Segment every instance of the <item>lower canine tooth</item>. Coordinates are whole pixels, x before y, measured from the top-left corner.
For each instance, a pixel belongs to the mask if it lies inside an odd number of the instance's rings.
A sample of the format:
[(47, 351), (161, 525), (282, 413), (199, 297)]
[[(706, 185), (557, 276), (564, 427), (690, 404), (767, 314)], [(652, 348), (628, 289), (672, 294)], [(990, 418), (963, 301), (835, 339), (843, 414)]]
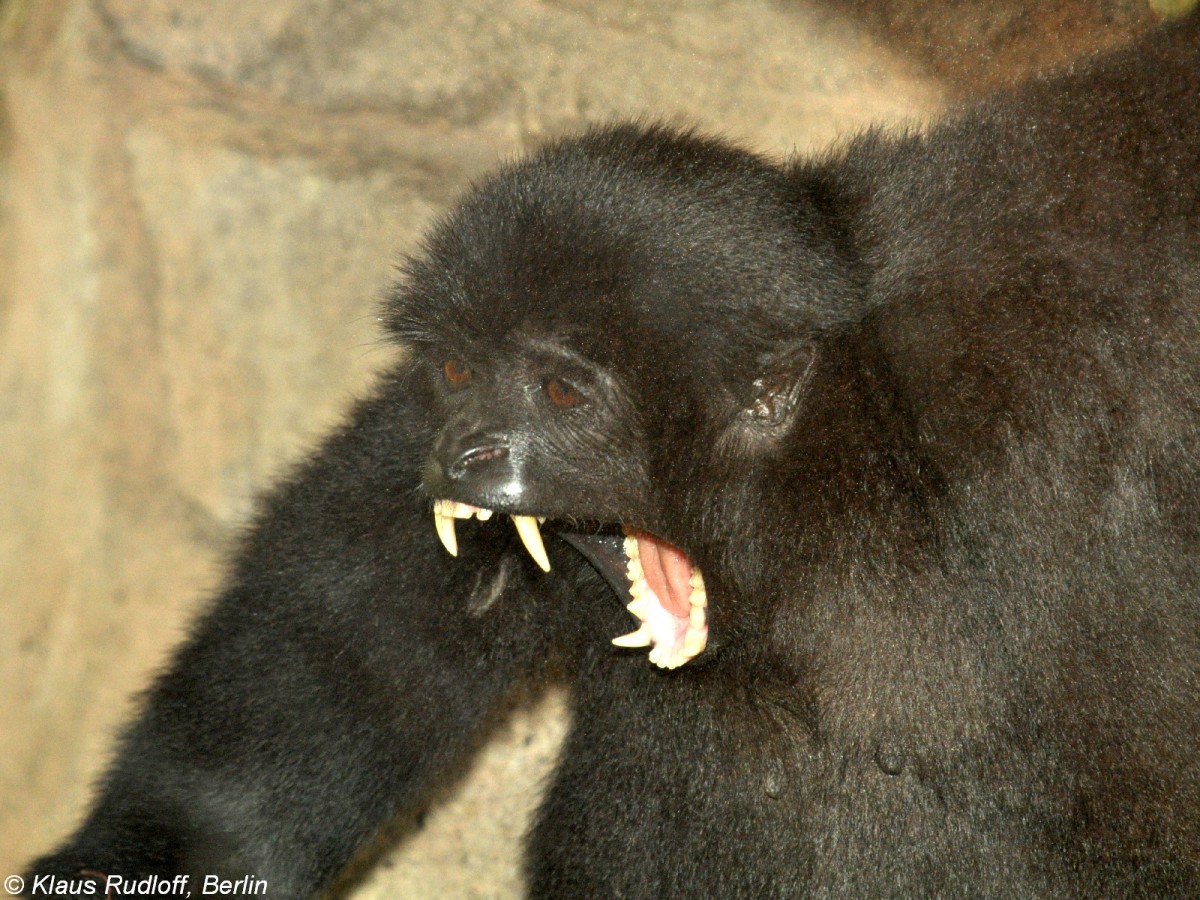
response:
[(455, 519), (442, 511), (441, 501), (435, 504), (433, 512), (436, 531), (441, 542), (449, 554), (456, 557), (458, 551), (455, 527)]
[(619, 647), (628, 648), (637, 648), (649, 646), (652, 642), (651, 629), (647, 626), (643, 626), (634, 632), (612, 639), (612, 644)]
[(522, 542), (529, 554), (544, 572), (549, 572), (551, 567), (544, 546), (536, 520), (531, 516), (513, 516), (512, 519)]

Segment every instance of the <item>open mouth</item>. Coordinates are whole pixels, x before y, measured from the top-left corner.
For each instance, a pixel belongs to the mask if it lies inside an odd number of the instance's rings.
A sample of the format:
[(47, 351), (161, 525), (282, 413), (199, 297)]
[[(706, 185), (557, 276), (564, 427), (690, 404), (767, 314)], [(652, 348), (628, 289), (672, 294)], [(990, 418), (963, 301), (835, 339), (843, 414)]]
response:
[[(663, 669), (676, 669), (702, 652), (708, 642), (707, 595), (702, 574), (680, 549), (646, 532), (624, 528), (624, 539), (564, 532), (562, 536), (594, 564), (621, 596), (631, 597), (626, 609), (638, 620), (638, 629), (613, 639), (613, 645), (625, 648), (650, 648), (649, 660)], [(472, 518), (487, 521), (494, 511), (443, 498), (434, 502), (433, 515), (438, 536), (448, 553), (457, 557), (456, 520)], [(514, 514), (511, 518), (525, 549), (543, 571), (551, 571), (541, 534), (537, 517)]]

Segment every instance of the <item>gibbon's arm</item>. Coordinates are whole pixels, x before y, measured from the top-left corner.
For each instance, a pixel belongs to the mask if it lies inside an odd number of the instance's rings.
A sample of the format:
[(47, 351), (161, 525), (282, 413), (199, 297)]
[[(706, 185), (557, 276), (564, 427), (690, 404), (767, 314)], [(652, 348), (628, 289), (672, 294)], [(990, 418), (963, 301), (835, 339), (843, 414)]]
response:
[(241, 547), (226, 587), (145, 699), (144, 711), (128, 730), (86, 822), (61, 850), (32, 864), (27, 883), (42, 874), (76, 879), (82, 871), (133, 878), (153, 874), (266, 879), (271, 897), (302, 897), (325, 885), (382, 823), (416, 800), (432, 778), (471, 747), (473, 737), (517, 679), (537, 673), (570, 639), (552, 628), (579, 619), (550, 607), (579, 607), (578, 584), (608, 590), (576, 557), (551, 538), (546, 542), (556, 569), (545, 575), (502, 523), (459, 522), (459, 557), (454, 559), (441, 546), (419, 478), (429, 441), (410, 376), (393, 377), (315, 457), (269, 496)]

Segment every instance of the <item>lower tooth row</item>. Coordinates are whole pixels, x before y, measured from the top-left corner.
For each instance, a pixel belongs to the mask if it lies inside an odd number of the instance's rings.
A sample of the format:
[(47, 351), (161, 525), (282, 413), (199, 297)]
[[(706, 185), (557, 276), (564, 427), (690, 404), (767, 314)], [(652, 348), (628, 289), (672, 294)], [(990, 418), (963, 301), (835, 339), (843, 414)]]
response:
[(655, 642), (652, 628), (649, 622), (649, 587), (644, 578), (631, 579), (630, 593), (633, 599), (627, 606), (627, 610), (639, 621), (640, 627), (635, 631), (611, 640), (614, 645), (625, 648), (651, 647), (649, 658), (652, 663), (662, 668), (673, 669), (682, 665), (700, 653), (707, 644), (706, 617), (707, 595), (699, 570), (694, 570), (690, 582), (692, 589), (689, 596), (689, 619), (682, 646), (672, 648), (665, 644), (660, 645)]

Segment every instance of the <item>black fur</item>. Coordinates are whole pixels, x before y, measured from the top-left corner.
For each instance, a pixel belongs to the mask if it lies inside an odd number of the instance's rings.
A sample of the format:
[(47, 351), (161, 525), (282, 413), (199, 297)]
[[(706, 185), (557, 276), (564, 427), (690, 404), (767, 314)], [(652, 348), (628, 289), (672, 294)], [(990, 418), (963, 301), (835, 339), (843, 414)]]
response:
[[(391, 303), (389, 323), (414, 352), (307, 465), (267, 499), (221, 597), (147, 698), (81, 831), (30, 873), (218, 873), (266, 878), (275, 897), (301, 897), (327, 883), (359, 845), (460, 755), (516, 682), (562, 672), (574, 692), (573, 727), (529, 841), (529, 890), (537, 897), (1200, 896), (1200, 21), (1195, 14), (1128, 50), (970, 107), (923, 134), (863, 136), (829, 158), (779, 166), (712, 140), (655, 127), (617, 126), (559, 143), (485, 181), (435, 231)], [(552, 486), (530, 513), (545, 514), (552, 573), (539, 572), (502, 521), (461, 523), (458, 559), (438, 546), (422, 481), (435, 440), (467, 403), (438, 379), (445, 358), (467, 359), (490, 407), (530, 444), (530, 481)], [(708, 580), (713, 641), (705, 654), (670, 674), (607, 642), (632, 624), (600, 576), (552, 532), (584, 522), (634, 524), (683, 547)], [(539, 404), (546, 349), (579, 355), (587, 404), (557, 413)]]

